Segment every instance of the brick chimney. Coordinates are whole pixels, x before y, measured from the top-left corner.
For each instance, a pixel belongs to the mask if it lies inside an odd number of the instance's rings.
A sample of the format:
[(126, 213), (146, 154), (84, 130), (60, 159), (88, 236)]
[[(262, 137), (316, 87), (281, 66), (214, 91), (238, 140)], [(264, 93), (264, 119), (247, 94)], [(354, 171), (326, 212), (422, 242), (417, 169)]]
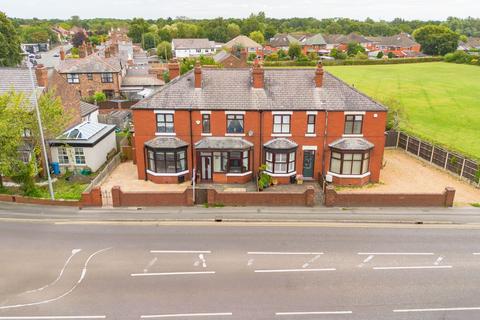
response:
[(81, 58), (85, 58), (87, 56), (87, 52), (86, 48), (85, 43), (81, 43), (83, 44), (79, 47), (79, 57)]
[(263, 89), (264, 87), (264, 70), (257, 59), (256, 58), (253, 65), (252, 76), (252, 80), (253, 88), (259, 89)]
[(87, 45), (87, 55), (91, 55), (93, 52), (93, 48), (91, 43), (89, 42)]
[(65, 60), (65, 52), (63, 47), (61, 47), (60, 50), (59, 54), (60, 56), (60, 60), (63, 60), (61, 61)]
[(168, 63), (169, 76), (170, 80), (172, 80), (177, 77), (180, 76), (180, 66), (177, 60), (175, 58)]
[(47, 87), (48, 83), (48, 70), (41, 64), (39, 64), (36, 66), (35, 73), (37, 81), (39, 87)]
[(194, 76), (195, 88), (201, 88), (202, 86), (202, 68), (200, 63), (197, 59), (194, 70)]
[(317, 68), (315, 72), (315, 84), (317, 88), (319, 88), (323, 86), (323, 80), (324, 74), (323, 65), (321, 61), (319, 61), (318, 65), (317, 63)]
[(110, 48), (108, 47), (106, 48), (105, 49), (104, 54), (105, 58), (109, 58), (111, 57)]

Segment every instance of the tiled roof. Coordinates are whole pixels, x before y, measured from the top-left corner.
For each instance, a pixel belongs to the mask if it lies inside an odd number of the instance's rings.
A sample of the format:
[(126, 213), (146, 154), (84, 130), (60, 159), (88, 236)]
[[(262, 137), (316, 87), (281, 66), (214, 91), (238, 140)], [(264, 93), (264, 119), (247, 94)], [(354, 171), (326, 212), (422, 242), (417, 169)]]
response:
[(400, 33), (400, 34), (392, 36), (386, 37), (375, 37), (374, 39), (376, 44), (384, 46), (391, 46), (407, 48), (419, 45), (413, 38), (413, 37), (406, 33)]
[(284, 150), (288, 149), (292, 149), (298, 147), (298, 144), (286, 138), (276, 138), (269, 141), (264, 144), (264, 147), (271, 149)]
[(84, 117), (93, 112), (99, 109), (100, 108), (96, 105), (88, 103), (84, 101), (80, 101), (80, 113), (81, 117)]
[(153, 139), (146, 142), (145, 141), (145, 146), (153, 148), (174, 149), (188, 146), (188, 143), (176, 137), (157, 137)]
[(372, 149), (374, 146), (372, 143), (362, 138), (341, 138), (329, 144), (329, 147), (341, 150), (364, 151)]
[(213, 56), (214, 61), (218, 63), (223, 61), (229, 57), (232, 56), (231, 54), (225, 51), (220, 51)]
[(300, 41), (293, 36), (288, 34), (276, 34), (274, 37), (270, 38), (269, 42), (270, 46), (275, 47), (288, 47), (291, 43), (295, 43), (300, 44)]
[(314, 35), (305, 39), (303, 42), (303, 44), (308, 45), (324, 45), (326, 44), (325, 40), (322, 35), (321, 33)]
[(261, 45), (250, 38), (244, 35), (239, 35), (226, 43), (223, 47), (230, 48), (240, 45), (241, 46), (245, 48), (262, 48), (262, 45)]
[[(5, 67), (0, 69), (0, 95), (8, 92), (13, 89), (15, 91), (24, 93), (27, 98), (33, 103), (34, 96), (32, 93), (32, 87), (31, 80), (28, 68), (13, 68)], [(43, 90), (38, 87), (37, 80), (33, 70), (32, 70), (35, 86), (38, 89), (37, 94)]]
[(57, 69), (59, 73), (98, 73), (107, 72), (116, 73), (122, 71), (122, 63), (120, 59), (116, 57), (107, 58), (101, 57), (96, 54), (92, 54), (84, 58), (74, 59), (68, 59), (61, 61)]
[(212, 48), (216, 45), (215, 44), (205, 38), (195, 38), (191, 39), (173, 39), (172, 42), (174, 49), (199, 49)]
[(166, 83), (162, 80), (158, 79), (155, 75), (128, 75), (122, 79), (122, 87), (127, 86), (161, 86), (165, 84)]
[(196, 149), (201, 149), (224, 150), (244, 150), (254, 146), (252, 143), (246, 140), (240, 138), (232, 137), (205, 137), (196, 143), (195, 146)]
[(136, 109), (185, 109), (226, 110), (322, 110), (343, 111), (347, 110), (376, 111), (386, 111), (386, 108), (327, 72), (325, 72), (322, 88), (315, 88), (315, 69), (309, 68), (270, 69), (264, 69), (264, 89), (252, 89), (251, 69), (244, 68), (232, 69), (218, 69), (202, 68), (202, 90), (194, 89), (194, 75), (192, 71), (170, 82), (152, 96), (140, 101), (131, 108)]
[(323, 37), (327, 44), (347, 44), (352, 42), (357, 43), (366, 43), (371, 42), (371, 40), (357, 33), (351, 32), (353, 33), (347, 34), (349, 35), (335, 34), (324, 34)]

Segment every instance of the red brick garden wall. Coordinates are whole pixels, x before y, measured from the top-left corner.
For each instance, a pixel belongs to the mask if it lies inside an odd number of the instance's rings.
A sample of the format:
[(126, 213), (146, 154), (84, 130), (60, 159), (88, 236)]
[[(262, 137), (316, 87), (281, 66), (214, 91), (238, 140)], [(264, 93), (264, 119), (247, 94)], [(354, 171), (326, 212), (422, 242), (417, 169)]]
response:
[(325, 193), (325, 205), (328, 207), (384, 207), (452, 207), (455, 194), (455, 189), (447, 187), (444, 192), (435, 194), (416, 193), (406, 194), (399, 193), (395, 194), (377, 193), (355, 193), (341, 192), (337, 193), (332, 186), (327, 186)]
[(193, 194), (191, 188), (187, 188), (184, 192), (123, 192), (119, 186), (112, 187), (112, 201), (113, 207), (127, 207), (131, 206), (134, 207), (157, 206), (193, 206)]

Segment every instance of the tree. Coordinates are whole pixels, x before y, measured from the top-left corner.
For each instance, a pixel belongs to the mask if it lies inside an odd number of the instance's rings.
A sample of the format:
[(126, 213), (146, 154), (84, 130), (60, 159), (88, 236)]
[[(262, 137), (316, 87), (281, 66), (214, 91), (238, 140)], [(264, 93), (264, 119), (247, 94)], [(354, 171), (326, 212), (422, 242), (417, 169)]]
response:
[(249, 34), (249, 37), (256, 42), (263, 45), (265, 42), (264, 36), (262, 32), (260, 31), (254, 31)]
[(142, 35), (148, 32), (149, 32), (149, 28), (150, 26), (148, 22), (147, 22), (142, 18), (134, 18), (130, 24), (128, 29), (128, 33), (127, 35), (131, 38), (134, 43), (141, 43), (142, 41)]
[(358, 43), (352, 42), (347, 44), (347, 52), (348, 56), (353, 56), (357, 55), (358, 52), (363, 53), (365, 52), (365, 48), (364, 48)]
[(292, 43), (289, 45), (288, 54), (292, 60), (295, 59), (296, 59), (300, 56), (302, 52), (300, 44), (296, 43)]
[(22, 60), (20, 43), (20, 39), (14, 26), (10, 19), (2, 12), (0, 12), (0, 67), (4, 67), (11, 66), (9, 67), (17, 66)]
[(26, 26), (22, 27), (22, 39), (24, 43), (46, 43), (50, 42), (54, 43), (57, 42), (58, 38), (50, 28), (49, 26), (45, 25), (36, 25), (34, 26)]
[(393, 52), (388, 52), (387, 56), (388, 56), (389, 59), (395, 58), (395, 54), (394, 56)]
[(156, 33), (150, 32), (143, 34), (142, 45), (143, 49), (147, 50), (153, 48), (155, 48), (160, 41), (160, 40), (159, 36)]
[(158, 57), (168, 60), (168, 59), (172, 58), (172, 47), (170, 42), (166, 41), (162, 41), (157, 47), (157, 53)]
[(453, 52), (457, 49), (460, 36), (459, 34), (454, 32), (446, 26), (436, 25), (427, 25), (416, 29), (413, 33), (415, 40), (421, 44), (422, 50), (425, 54), (434, 55), (444, 55), (448, 53)]
[(86, 43), (87, 38), (83, 31), (78, 31), (80, 32), (75, 33), (72, 38), (72, 45), (76, 48), (80, 47), (85, 41)]
[(21, 164), (21, 163), (18, 151), (24, 143), (22, 136), (24, 133), (25, 123), (29, 113), (27, 111), (29, 107), (24, 95), (12, 91), (0, 96), (0, 188), (4, 187), (3, 184), (2, 176), (12, 176), (17, 172)]
[(227, 34), (230, 40), (231, 39), (232, 39), (239, 35), (241, 31), (239, 25), (235, 23), (231, 23), (227, 25)]
[(382, 59), (384, 55), (384, 52), (382, 51), (380, 51), (378, 52), (376, 57), (379, 59)]

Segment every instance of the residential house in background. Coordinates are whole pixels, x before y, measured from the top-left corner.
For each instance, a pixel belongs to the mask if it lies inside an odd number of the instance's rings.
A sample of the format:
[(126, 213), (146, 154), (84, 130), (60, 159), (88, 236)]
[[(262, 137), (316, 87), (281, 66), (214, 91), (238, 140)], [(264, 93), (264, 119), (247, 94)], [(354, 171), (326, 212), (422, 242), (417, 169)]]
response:
[(230, 183), (243, 183), (254, 180), (260, 165), (265, 164), (267, 173), (281, 183), (289, 183), (299, 175), (306, 180), (326, 180), (338, 185), (360, 185), (370, 182), (378, 182), (384, 149), (386, 117), (386, 108), (323, 70), (320, 64), (317, 69), (296, 68), (280, 69), (264, 69), (256, 60), (252, 68), (231, 69), (203, 68), (198, 63), (194, 69), (182, 76), (178, 75), (178, 63), (170, 63), (169, 67), (174, 73), (172, 80), (155, 94), (133, 105), (134, 135), (134, 144), (138, 178), (160, 183), (175, 183), (195, 178), (199, 182)]
[(385, 37), (367, 37), (372, 43), (375, 50), (383, 51), (385, 55), (391, 52), (394, 56), (399, 58), (404, 57), (414, 56), (421, 53), (421, 45), (414, 40), (412, 36), (403, 32), (397, 35)]
[(467, 41), (465, 42), (461, 41), (460, 40), (459, 45), (457, 50), (465, 51), (476, 50), (480, 50), (480, 37), (468, 37)]
[(211, 41), (205, 38), (193, 39), (172, 39), (172, 51), (174, 56), (178, 58), (197, 57), (201, 55), (210, 55), (214, 54), (216, 50), (215, 47), (216, 46), (214, 41)]
[[(236, 37), (227, 42), (223, 47), (229, 52), (238, 51), (238, 49), (242, 49), (247, 50), (248, 54), (255, 53), (258, 58), (262, 58), (263, 56), (263, 46), (248, 37), (244, 35), (240, 35)], [(238, 53), (236, 57), (239, 57)]]
[(270, 38), (266, 46), (265, 45), (265, 50), (269, 52), (275, 52), (281, 49), (285, 51), (288, 51), (289, 46), (293, 43), (301, 45), (300, 44), (302, 43), (299, 41), (305, 37), (300, 35), (300, 40), (295, 37), (294, 36), (289, 34), (284, 33), (282, 34), (276, 34), (274, 37)]
[(311, 52), (322, 55), (324, 54), (328, 54), (329, 52), (330, 51), (326, 50), (327, 44), (325, 40), (322, 35), (322, 34), (319, 33), (311, 36), (308, 36), (301, 40), (302, 52), (305, 54), (311, 53)]
[(294, 33), (291, 34), (278, 34), (271, 38), (265, 48), (268, 52), (275, 52), (281, 49), (285, 51), (288, 51), (290, 44), (297, 44), (301, 46), (303, 55), (312, 52), (319, 54), (325, 54), (329, 52), (325, 51), (327, 45), (321, 33), (316, 34)]
[(330, 51), (335, 48), (340, 51), (347, 51), (349, 43), (354, 43), (359, 44), (363, 47), (368, 51), (374, 50), (374, 42), (369, 38), (363, 36), (357, 33), (353, 32), (347, 35), (337, 34), (324, 34), (323, 37), (326, 43), (326, 49)]
[(244, 68), (248, 66), (248, 62), (247, 51), (243, 50), (238, 53), (237, 52), (238, 56), (234, 53), (229, 52), (222, 50), (221, 50), (213, 56), (213, 58), (215, 62), (223, 67), (230, 68)]

